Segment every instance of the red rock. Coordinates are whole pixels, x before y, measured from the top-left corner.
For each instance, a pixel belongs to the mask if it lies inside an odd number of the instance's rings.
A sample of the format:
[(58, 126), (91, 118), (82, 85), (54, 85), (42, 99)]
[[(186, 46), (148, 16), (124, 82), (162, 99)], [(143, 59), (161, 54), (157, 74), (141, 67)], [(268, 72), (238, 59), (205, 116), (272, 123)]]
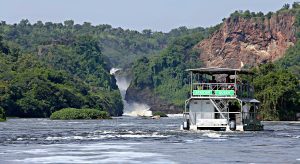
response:
[(295, 23), (295, 17), (290, 13), (281, 13), (277, 15), (275, 14), (269, 19), (265, 18), (264, 22), (259, 18), (253, 19), (255, 18), (248, 19), (240, 18), (235, 21), (229, 18), (224, 21), (222, 26), (210, 37), (197, 44), (195, 48), (200, 50), (200, 58), (204, 63), (206, 67), (220, 67), (241, 68), (241, 62), (245, 65), (254, 66), (258, 64), (270, 61), (274, 61), (282, 57), (289, 46), (293, 46), (296, 41), (296, 35), (295, 37), (296, 28), (293, 24)]

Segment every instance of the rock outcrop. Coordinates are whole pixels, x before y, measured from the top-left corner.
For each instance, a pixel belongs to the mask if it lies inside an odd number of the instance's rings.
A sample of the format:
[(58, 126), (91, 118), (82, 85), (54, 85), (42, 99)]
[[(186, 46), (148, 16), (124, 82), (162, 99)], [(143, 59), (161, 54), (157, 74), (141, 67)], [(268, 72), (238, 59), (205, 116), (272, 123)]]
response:
[(206, 67), (221, 67), (240, 68), (244, 65), (250, 66), (254, 66), (258, 64), (276, 60), (282, 57), (289, 46), (293, 46), (296, 41), (296, 28), (294, 27), (295, 17), (290, 13), (280, 13), (278, 14), (273, 14), (270, 20), (266, 17), (263, 19), (259, 17), (249, 19), (239, 18), (235, 19), (229, 18), (225, 20), (219, 30), (218, 30), (210, 37), (200, 42), (195, 48), (200, 50), (200, 58), (204, 63)]

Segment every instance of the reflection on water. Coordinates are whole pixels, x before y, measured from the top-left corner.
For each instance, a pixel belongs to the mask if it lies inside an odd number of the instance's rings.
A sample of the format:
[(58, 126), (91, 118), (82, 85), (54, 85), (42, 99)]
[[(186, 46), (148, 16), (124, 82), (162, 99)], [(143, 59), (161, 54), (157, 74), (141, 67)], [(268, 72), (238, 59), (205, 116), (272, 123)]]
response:
[(200, 163), (232, 163), (299, 163), (300, 155), (300, 123), (278, 122), (264, 122), (266, 131), (256, 132), (225, 132), (203, 131), (191, 132), (193, 131), (180, 131), (179, 128), (182, 118), (176, 116), (155, 120), (124, 116), (110, 120), (54, 121), (46, 119), (10, 119), (6, 122), (0, 124), (0, 163)]

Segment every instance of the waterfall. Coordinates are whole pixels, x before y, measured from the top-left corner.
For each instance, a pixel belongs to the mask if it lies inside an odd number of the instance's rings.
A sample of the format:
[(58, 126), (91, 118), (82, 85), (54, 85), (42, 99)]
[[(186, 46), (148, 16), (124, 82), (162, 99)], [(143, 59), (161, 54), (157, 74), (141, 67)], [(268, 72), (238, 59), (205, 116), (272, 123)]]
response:
[(150, 108), (147, 104), (135, 102), (129, 103), (125, 100), (126, 91), (128, 88), (130, 84), (131, 80), (130, 78), (123, 75), (117, 72), (121, 71), (121, 69), (117, 68), (113, 68), (110, 70), (110, 74), (114, 75), (116, 79), (116, 83), (121, 93), (122, 98), (124, 106), (124, 114), (122, 115), (133, 116), (152, 116), (152, 111), (149, 110)]

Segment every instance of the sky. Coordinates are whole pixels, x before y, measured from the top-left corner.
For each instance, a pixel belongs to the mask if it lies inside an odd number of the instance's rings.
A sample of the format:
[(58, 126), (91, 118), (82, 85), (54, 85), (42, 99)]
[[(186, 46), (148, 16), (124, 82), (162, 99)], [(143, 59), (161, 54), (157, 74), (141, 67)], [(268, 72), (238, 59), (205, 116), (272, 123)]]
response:
[(181, 26), (185, 26), (189, 28), (200, 27), (209, 27), (220, 23), (223, 18), (227, 17), (236, 10), (248, 10), (256, 12), (261, 11), (265, 13), (278, 10), (286, 3), (292, 4), (295, 0), (0, 0), (0, 20), (11, 24), (20, 22), (23, 19), (28, 19), (32, 24), (40, 20), (44, 22), (61, 22), (72, 19), (76, 23), (81, 24), (84, 22), (89, 22), (94, 25), (103, 24), (109, 24), (115, 27), (121, 27), (121, 28), (141, 31), (144, 29), (150, 29), (153, 31), (160, 31), (167, 32), (173, 29)]

